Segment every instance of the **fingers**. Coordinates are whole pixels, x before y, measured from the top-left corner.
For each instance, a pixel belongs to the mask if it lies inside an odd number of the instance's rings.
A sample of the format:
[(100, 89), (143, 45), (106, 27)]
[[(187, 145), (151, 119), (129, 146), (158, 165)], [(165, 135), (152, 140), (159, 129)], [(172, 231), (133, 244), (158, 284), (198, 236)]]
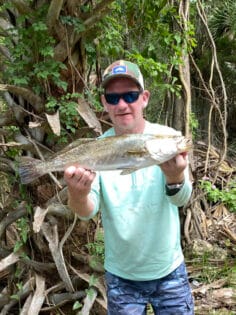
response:
[(69, 179), (72, 178), (76, 170), (76, 167), (74, 166), (69, 166), (69, 167), (65, 169), (64, 176), (65, 179)]
[(86, 186), (90, 186), (95, 176), (95, 172), (93, 172), (93, 171), (80, 168), (77, 168), (73, 176), (74, 180), (82, 185)]
[(181, 182), (184, 178), (184, 171), (187, 166), (187, 154), (185, 153), (181, 154), (179, 154), (170, 160), (160, 165), (161, 168), (166, 177), (168, 183), (176, 183)]
[(184, 153), (178, 154), (174, 159), (176, 166), (181, 168), (183, 167), (185, 168), (187, 164), (187, 154), (185, 151)]
[(77, 188), (81, 188), (84, 186), (90, 186), (96, 175), (96, 173), (90, 170), (85, 169), (81, 167), (70, 166), (64, 170), (64, 178), (68, 186), (77, 186)]

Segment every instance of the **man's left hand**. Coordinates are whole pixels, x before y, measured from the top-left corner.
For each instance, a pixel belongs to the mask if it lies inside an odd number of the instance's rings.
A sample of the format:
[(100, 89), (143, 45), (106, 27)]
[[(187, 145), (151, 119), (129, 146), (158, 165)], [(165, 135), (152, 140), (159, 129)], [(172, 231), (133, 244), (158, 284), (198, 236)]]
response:
[(187, 160), (187, 152), (182, 152), (184, 153), (179, 154), (170, 160), (165, 162), (160, 165), (160, 167), (165, 175), (167, 184), (178, 184), (183, 182), (185, 177), (184, 172), (184, 171), (187, 166), (188, 161)]

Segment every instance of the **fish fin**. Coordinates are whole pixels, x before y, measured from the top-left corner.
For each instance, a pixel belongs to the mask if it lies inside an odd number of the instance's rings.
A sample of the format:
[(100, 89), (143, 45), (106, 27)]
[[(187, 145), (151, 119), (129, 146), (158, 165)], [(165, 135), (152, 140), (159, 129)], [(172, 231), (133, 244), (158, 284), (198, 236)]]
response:
[(119, 174), (122, 175), (127, 175), (132, 173), (138, 170), (138, 168), (129, 168), (122, 170), (123, 171)]
[(36, 159), (29, 157), (22, 157), (19, 162), (19, 168), (18, 170), (20, 178), (22, 184), (27, 184), (35, 180), (41, 176), (43, 175), (39, 170), (37, 166), (41, 163), (41, 160)]

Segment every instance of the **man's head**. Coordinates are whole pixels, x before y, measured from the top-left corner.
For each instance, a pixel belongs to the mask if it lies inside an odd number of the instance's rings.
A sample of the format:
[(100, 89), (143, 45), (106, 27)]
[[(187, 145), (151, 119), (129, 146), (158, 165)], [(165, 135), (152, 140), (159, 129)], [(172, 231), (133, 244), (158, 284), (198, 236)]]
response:
[(121, 60), (117, 60), (107, 67), (103, 73), (102, 86), (105, 90), (108, 83), (117, 78), (129, 78), (135, 82), (138, 86), (140, 88), (144, 91), (144, 82), (142, 74), (138, 66), (135, 64), (129, 61)]
[(104, 93), (101, 97), (102, 104), (109, 114), (117, 134), (132, 133), (142, 133), (144, 129), (145, 121), (143, 117), (143, 109), (147, 106), (150, 93), (144, 89), (143, 77), (139, 68), (137, 65), (128, 61), (118, 60), (110, 65), (104, 72), (103, 77), (102, 86), (104, 89)]

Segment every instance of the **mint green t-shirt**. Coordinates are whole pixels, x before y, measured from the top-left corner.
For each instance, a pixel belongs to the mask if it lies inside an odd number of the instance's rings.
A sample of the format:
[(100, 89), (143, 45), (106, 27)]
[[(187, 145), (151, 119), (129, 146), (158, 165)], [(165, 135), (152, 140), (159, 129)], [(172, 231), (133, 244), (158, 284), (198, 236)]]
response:
[[(183, 260), (183, 255), (180, 240), (180, 227), (178, 207), (182, 206), (187, 203), (191, 195), (192, 187), (188, 177), (188, 170), (186, 169), (185, 183), (181, 190), (173, 196), (167, 196), (165, 190), (165, 178), (159, 166), (151, 166), (126, 175), (120, 175), (120, 171), (114, 171), (98, 172), (92, 187), (90, 195), (95, 205), (94, 211), (90, 217), (94, 216), (100, 208), (101, 210), (105, 241), (105, 269), (110, 272), (125, 279), (136, 280), (151, 280), (160, 278), (166, 276), (180, 265)], [(168, 133), (178, 134), (180, 133), (171, 128), (157, 124), (153, 124), (146, 122), (144, 133), (154, 134), (153, 133), (163, 134)], [(113, 128), (104, 133), (103, 137), (115, 135)]]

